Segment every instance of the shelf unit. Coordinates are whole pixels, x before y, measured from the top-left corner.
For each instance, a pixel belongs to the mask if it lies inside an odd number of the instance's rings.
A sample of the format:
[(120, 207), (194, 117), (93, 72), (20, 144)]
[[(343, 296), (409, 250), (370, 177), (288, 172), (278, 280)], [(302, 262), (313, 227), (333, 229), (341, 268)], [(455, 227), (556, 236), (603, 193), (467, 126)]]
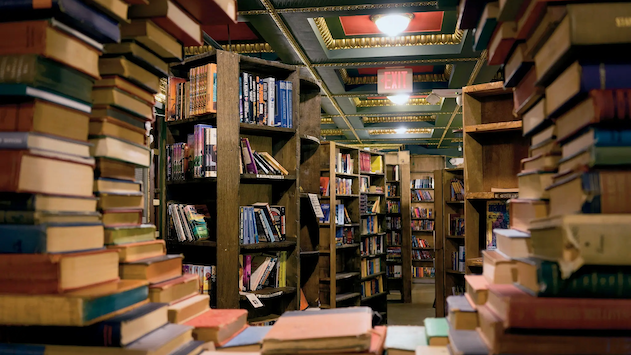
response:
[[(217, 266), (216, 301), (217, 308), (247, 308), (249, 319), (266, 317), (299, 308), (298, 288), (300, 284), (298, 238), (300, 228), (299, 213), (300, 159), (301, 141), (296, 128), (286, 129), (239, 123), (239, 78), (242, 71), (289, 81), (293, 84), (293, 108), (294, 126), (299, 126), (300, 120), (301, 83), (298, 67), (254, 58), (223, 51), (213, 51), (189, 58), (170, 68), (174, 77), (187, 78), (189, 69), (210, 63), (217, 64), (217, 112), (174, 122), (160, 120), (159, 163), (160, 185), (160, 227), (162, 236), (167, 229), (167, 201), (194, 204), (206, 204), (211, 216), (208, 227), (211, 240), (200, 243), (168, 243), (169, 253), (183, 253), (186, 262)], [(217, 128), (217, 177), (166, 183), (166, 158), (164, 153), (167, 144), (186, 141), (187, 135), (193, 133), (193, 125), (204, 123)], [(254, 309), (240, 293), (239, 287), (240, 255), (282, 251), (287, 251), (286, 274), (286, 288), (267, 288), (253, 293), (269, 296), (261, 299), (265, 307)], [(254, 245), (240, 245), (239, 230), (240, 206), (249, 205), (258, 202), (286, 206), (286, 242), (261, 243)], [(282, 178), (240, 174), (239, 163), (239, 148), (240, 137), (248, 137), (253, 150), (268, 152), (291, 174)]]
[[(387, 210), (386, 195), (386, 163), (385, 154), (367, 150), (359, 150), (360, 164), (359, 176), (360, 182), (360, 232), (361, 242), (365, 243), (365, 239), (380, 240), (381, 245), (385, 245), (386, 236), (385, 227), (385, 219)], [(387, 296), (388, 290), (387, 279), (384, 275), (386, 268), (386, 256), (378, 256), (361, 260), (362, 266), (368, 268), (370, 263), (378, 263), (378, 269), (367, 270), (361, 274), (360, 286), (363, 290), (360, 305), (371, 307), (374, 311), (384, 315), (382, 322), (387, 324)], [(380, 168), (373, 170), (371, 166), (363, 170), (360, 161), (364, 158), (370, 161), (381, 161)], [(373, 212), (367, 211), (367, 205), (371, 201), (378, 206), (378, 211)], [(365, 227), (371, 224), (377, 225), (375, 230), (366, 230)], [(362, 191), (361, 180), (369, 182)], [(369, 294), (367, 290), (375, 287), (375, 291)], [(380, 274), (371, 278), (376, 273)]]
[(465, 244), (466, 274), (480, 273), (482, 269), (480, 261), (481, 251), (487, 247), (487, 203), (492, 200), (499, 200), (501, 196), (492, 192), (492, 188), (517, 188), (517, 175), (521, 170), (520, 161), (528, 156), (529, 141), (522, 136), (521, 120), (516, 120), (513, 114), (514, 104), (512, 90), (503, 88), (501, 81), (492, 83), (476, 85), (463, 88), (463, 140), (465, 199), (464, 209), (465, 219)]
[(436, 311), (438, 317), (443, 317), (447, 314), (446, 307), (446, 297), (455, 294), (453, 290), (464, 290), (465, 287), (464, 278), (461, 273), (447, 272), (448, 269), (453, 271), (452, 262), (452, 254), (458, 251), (460, 246), (465, 246), (464, 233), (457, 235), (463, 230), (457, 231), (457, 226), (451, 227), (451, 219), (464, 218), (464, 200), (454, 200), (452, 194), (452, 180), (464, 181), (463, 168), (455, 168), (449, 169), (436, 170), (434, 174), (436, 181), (436, 199), (441, 202), (435, 204), (436, 208), (436, 231), (437, 239), (442, 239), (443, 250), (441, 254), (443, 258), (443, 264), (437, 264), (436, 271), (436, 285), (442, 285), (442, 290), (437, 290)]
[[(414, 258), (414, 250), (411, 250), (412, 268), (424, 268), (420, 270), (429, 271), (425, 268), (434, 268), (434, 277), (426, 277), (412, 278), (412, 282), (418, 284), (433, 284), (434, 288), (436, 309), (439, 310), (438, 302), (442, 297), (442, 282), (437, 282), (436, 276), (437, 272), (441, 270), (443, 265), (442, 238), (436, 238), (436, 203), (438, 198), (436, 192), (436, 178), (434, 175), (435, 170), (445, 169), (445, 156), (427, 155), (411, 155), (410, 160), (410, 195), (411, 193), (410, 218), (412, 209), (417, 208), (426, 209), (428, 214), (424, 219), (410, 221), (411, 231), (411, 239), (421, 238), (425, 240), (429, 245), (432, 250), (427, 250), (431, 258), (430, 260), (419, 260)], [(422, 186), (419, 188), (414, 188), (411, 183), (416, 179), (427, 179), (429, 178), (433, 179), (433, 184), (429, 186)], [(420, 201), (413, 197), (417, 192), (430, 194), (431, 199)], [(414, 226), (415, 223), (431, 223), (431, 229), (426, 226)], [(429, 212), (430, 208), (432, 213), (430, 217)], [(428, 220), (427, 218), (434, 218), (434, 220)]]
[[(392, 196), (386, 196), (386, 201), (400, 202), (400, 209), (399, 213), (388, 213), (386, 218), (400, 218), (401, 229), (385, 229), (389, 233), (396, 232), (400, 233), (401, 239), (400, 245), (386, 243), (388, 247), (401, 247), (401, 255), (411, 255), (411, 246), (410, 215), (406, 212), (410, 210), (410, 195), (406, 192), (409, 185), (410, 156), (408, 151), (401, 151), (394, 153), (389, 153), (385, 155), (386, 165), (386, 192), (390, 186), (396, 189), (396, 194)], [(390, 261), (387, 267), (401, 265), (401, 277), (392, 277), (392, 275), (388, 275), (388, 284), (389, 300), (410, 303), (412, 298), (411, 287), (412, 268), (411, 259), (402, 257), (400, 261)], [(398, 166), (398, 179), (395, 179), (394, 168)]]
[[(361, 265), (360, 246), (361, 239), (359, 229), (360, 222), (359, 199), (359, 153), (358, 149), (333, 142), (322, 142), (319, 149), (320, 173), (320, 190), (322, 191), (326, 184), (322, 178), (329, 178), (329, 196), (321, 196), (321, 206), (329, 205), (329, 222), (319, 224), (319, 299), (321, 308), (335, 308), (349, 306), (359, 306), (361, 296), (360, 292), (359, 273)], [(351, 194), (342, 197), (338, 195), (336, 189), (336, 178), (352, 179)], [(337, 167), (338, 154), (348, 154), (352, 160), (351, 169), (348, 173), (338, 174)], [(341, 225), (336, 225), (336, 205), (344, 205), (352, 222)], [(342, 279), (338, 279), (337, 275), (350, 272), (358, 274), (354, 276)], [(350, 238), (342, 238), (338, 243), (337, 234), (341, 232), (350, 233)]]

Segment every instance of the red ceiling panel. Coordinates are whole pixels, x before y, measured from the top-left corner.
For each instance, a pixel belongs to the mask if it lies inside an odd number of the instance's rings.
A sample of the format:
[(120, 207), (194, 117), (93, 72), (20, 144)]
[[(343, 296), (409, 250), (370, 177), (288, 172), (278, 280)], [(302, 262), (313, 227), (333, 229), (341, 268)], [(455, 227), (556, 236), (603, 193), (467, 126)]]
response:
[[(405, 68), (411, 68), (414, 74), (428, 73), (432, 73), (434, 69), (434, 66), (429, 65), (427, 66), (405, 66)], [(359, 75), (377, 75), (377, 71), (380, 69), (387, 69), (385, 68), (358, 68), (357, 70)]]
[[(345, 34), (348, 36), (365, 35), (374, 35), (383, 34), (378, 29), (374, 22), (370, 21), (370, 15), (360, 15), (356, 16), (343, 16), (339, 17)], [(445, 12), (439, 11), (433, 12), (418, 12), (414, 13), (414, 17), (404, 33), (427, 32), (434, 32), (441, 31), (444, 13)]]
[(203, 25), (202, 28), (206, 33), (210, 34), (213, 39), (219, 42), (227, 42), (229, 39), (233, 41), (253, 41), (260, 40), (253, 31), (248, 27), (247, 23), (243, 22), (240, 22), (234, 25), (230, 25), (230, 30), (229, 32), (230, 36), (228, 36), (228, 25)]

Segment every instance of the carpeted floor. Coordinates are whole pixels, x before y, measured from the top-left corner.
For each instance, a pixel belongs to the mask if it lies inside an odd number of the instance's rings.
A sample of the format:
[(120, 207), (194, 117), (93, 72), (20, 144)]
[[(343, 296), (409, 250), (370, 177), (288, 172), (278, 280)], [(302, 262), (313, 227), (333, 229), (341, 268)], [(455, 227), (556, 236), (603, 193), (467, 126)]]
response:
[(387, 312), (388, 314), (388, 325), (423, 325), (423, 320), (428, 317), (435, 317), (435, 310), (431, 304), (407, 303), (409, 304), (399, 303), (389, 303)]

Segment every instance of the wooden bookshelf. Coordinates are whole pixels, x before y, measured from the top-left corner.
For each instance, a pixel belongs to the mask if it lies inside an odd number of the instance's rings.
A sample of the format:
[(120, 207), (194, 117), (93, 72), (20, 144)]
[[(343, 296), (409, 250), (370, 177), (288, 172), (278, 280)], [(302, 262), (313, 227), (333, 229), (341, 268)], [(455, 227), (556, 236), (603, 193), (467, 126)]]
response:
[[(413, 278), (412, 282), (418, 284), (423, 284), (434, 285), (435, 298), (436, 309), (439, 310), (439, 300), (442, 299), (443, 289), (442, 280), (436, 278), (436, 275), (442, 272), (443, 264), (443, 245), (442, 238), (438, 238), (436, 233), (437, 203), (440, 199), (436, 192), (437, 184), (437, 178), (434, 171), (445, 168), (445, 156), (427, 155), (411, 155), (410, 160), (410, 187), (411, 201), (410, 208), (412, 209), (416, 207), (426, 209), (432, 209), (433, 220), (425, 218), (418, 220), (410, 220), (411, 232), (411, 239), (417, 238), (421, 238), (425, 240), (429, 243), (431, 250), (427, 250), (431, 256), (431, 260), (419, 260), (414, 258), (414, 250), (410, 250), (408, 254), (411, 259), (411, 263), (412, 267), (426, 268), (434, 268), (434, 278), (428, 277)], [(429, 179), (430, 177), (433, 181), (433, 185), (417, 187), (412, 186), (412, 181), (416, 179)], [(425, 200), (419, 200), (412, 197), (417, 191), (427, 193), (431, 195), (431, 199)], [(416, 228), (412, 224), (421, 222), (426, 223), (434, 223), (431, 228), (426, 227)], [(409, 214), (411, 218), (411, 209)]]
[[(247, 308), (249, 320), (274, 315), (299, 308), (300, 265), (299, 238), (301, 228), (299, 192), (301, 152), (300, 128), (286, 128), (266, 127), (240, 123), (238, 102), (240, 73), (244, 71), (258, 75), (291, 81), (293, 86), (293, 117), (294, 127), (299, 127), (301, 106), (301, 82), (298, 69), (293, 66), (246, 57), (223, 51), (214, 51), (189, 58), (171, 67), (172, 77), (187, 78), (191, 68), (210, 63), (217, 63), (217, 112), (180, 121), (168, 122), (160, 120), (160, 219), (160, 230), (163, 236), (167, 228), (167, 201), (206, 205), (211, 215), (208, 227), (211, 240), (203, 243), (168, 243), (169, 252), (180, 252), (184, 254), (185, 262), (217, 266), (216, 303), (217, 308)], [(179, 181), (173, 184), (166, 184), (166, 172), (165, 145), (177, 142), (186, 142), (187, 135), (193, 133), (193, 126), (199, 123), (208, 124), (217, 128), (217, 177)], [(265, 307), (254, 309), (239, 291), (239, 279), (240, 255), (279, 251), (287, 251), (286, 274), (286, 287), (276, 288), (266, 288), (252, 293), (258, 294)], [(258, 202), (286, 206), (286, 242), (239, 245), (240, 206), (249, 205)], [(253, 150), (269, 153), (290, 173), (286, 176), (242, 175), (239, 168), (240, 137), (248, 137)]]
[[(356, 148), (331, 142), (322, 142), (319, 148), (320, 176), (329, 178), (329, 196), (321, 196), (321, 205), (329, 204), (329, 222), (319, 224), (319, 300), (322, 308), (334, 308), (360, 305), (360, 292), (359, 273), (361, 264), (360, 247), (361, 238), (360, 232), (359, 189), (359, 152)], [(338, 175), (337, 166), (338, 153), (349, 154), (352, 161), (352, 170)], [(352, 179), (351, 194), (346, 194), (343, 198), (336, 193), (336, 178)], [(344, 204), (352, 223), (336, 225), (336, 209), (338, 204)], [(336, 241), (337, 230), (348, 231), (352, 234), (351, 240)], [(338, 274), (345, 274), (352, 273), (356, 276), (338, 279)]]
[[(396, 196), (386, 196), (386, 200), (388, 200), (400, 202), (400, 213), (388, 213), (387, 217), (396, 217), (401, 218), (401, 229), (396, 231), (401, 233), (402, 242), (400, 246), (402, 250), (402, 255), (410, 255), (411, 242), (410, 219), (410, 214), (406, 212), (410, 210), (410, 195), (406, 192), (409, 185), (410, 154), (406, 151), (398, 151), (400, 152), (386, 154), (386, 192), (389, 185), (396, 186)], [(401, 258), (401, 262), (393, 261), (387, 265), (401, 265), (401, 277), (392, 277), (392, 275), (388, 275), (388, 285), (389, 299), (400, 301), (407, 303), (411, 303), (411, 273), (412, 267), (410, 258)], [(395, 179), (394, 172), (394, 167), (398, 167), (398, 179)], [(395, 292), (401, 295), (395, 295)]]
[(319, 241), (319, 220), (316, 218), (307, 193), (320, 195), (319, 179), (320, 163), (320, 155), (318, 151), (320, 146), (320, 88), (316, 83), (308, 79), (300, 78), (300, 115), (297, 135), (300, 139), (300, 169), (299, 173), (300, 199), (300, 262), (299, 267), (300, 285), (309, 306), (317, 307), (319, 299), (319, 278), (318, 261), (319, 253), (318, 249)]
[[(360, 190), (360, 231), (361, 243), (366, 238), (381, 239), (385, 242), (386, 236), (385, 221), (387, 209), (386, 196), (386, 161), (385, 154), (373, 151), (365, 150), (359, 150), (360, 158), (362, 155), (381, 161), (380, 168), (374, 169), (362, 169), (360, 164), (360, 179), (369, 180), (365, 190)], [(380, 268), (378, 271), (365, 275), (363, 280), (360, 280), (360, 288), (365, 284), (373, 283), (380, 284), (374, 294), (363, 294), (359, 304), (371, 307), (373, 311), (378, 312), (384, 315), (382, 320), (385, 325), (387, 322), (387, 297), (388, 290), (387, 277), (382, 274), (385, 270), (386, 266), (386, 256), (379, 256), (363, 262), (375, 261), (379, 258)], [(368, 210), (361, 212), (361, 206), (362, 200), (367, 204), (369, 200), (372, 201), (378, 201), (378, 212), (372, 212)], [(377, 231), (367, 231), (363, 230), (363, 226), (368, 219), (374, 220), (377, 227)]]
[(506, 194), (500, 195), (492, 192), (492, 188), (517, 188), (517, 174), (521, 171), (520, 160), (528, 156), (529, 141), (522, 136), (520, 120), (515, 119), (513, 112), (514, 104), (512, 90), (504, 89), (501, 82), (476, 85), (463, 88), (463, 139), (465, 198), (464, 210), (465, 216), (465, 254), (467, 274), (481, 272), (480, 263), (469, 262), (481, 256), (481, 250), (486, 249), (487, 219), (487, 202), (491, 200), (506, 199)]
[[(464, 246), (465, 242), (464, 235), (453, 235), (457, 232), (450, 228), (450, 220), (452, 216), (459, 215), (464, 218), (464, 200), (457, 200), (452, 197), (452, 180), (456, 179), (463, 181), (463, 168), (459, 169), (448, 169), (436, 170), (434, 174), (436, 180), (435, 187), (436, 185), (435, 195), (438, 202), (435, 204), (436, 208), (436, 231), (437, 239), (442, 239), (443, 251), (439, 252), (437, 258), (442, 257), (442, 263), (437, 263), (436, 270), (436, 280), (437, 290), (436, 309), (437, 317), (443, 317), (447, 314), (446, 305), (446, 297), (454, 294), (454, 288), (464, 290), (464, 279), (460, 274), (448, 272), (446, 270), (453, 270), (452, 263), (452, 253), (458, 252), (459, 246)], [(441, 285), (441, 290), (438, 289), (438, 285)]]

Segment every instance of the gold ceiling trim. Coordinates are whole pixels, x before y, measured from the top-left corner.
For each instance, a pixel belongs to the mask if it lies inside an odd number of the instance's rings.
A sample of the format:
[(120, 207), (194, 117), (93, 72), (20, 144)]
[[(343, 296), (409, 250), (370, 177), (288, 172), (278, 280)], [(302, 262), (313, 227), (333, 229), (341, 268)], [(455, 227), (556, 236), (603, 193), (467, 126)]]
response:
[[(346, 114), (347, 117), (387, 117), (408, 116), (415, 116), (419, 114), (413, 113), (407, 114), (403, 112), (398, 112), (396, 113), (360, 113)], [(451, 115), (451, 112), (435, 112), (427, 114), (436, 115)], [(342, 117), (338, 115), (322, 114), (321, 118), (327, 118)]]
[[(423, 7), (438, 6), (438, 1), (422, 1), (420, 2), (398, 3), (370, 4), (350, 5), (316, 7), (294, 8), (275, 9), (276, 12), (280, 14), (289, 13), (302, 13), (325, 12), (355, 11), (389, 9)], [(268, 10), (248, 10), (246, 11), (238, 11), (239, 16), (263, 15), (268, 14)]]
[(332, 118), (328, 117), (321, 117), (321, 124), (333, 124), (334, 122)]
[[(223, 44), (222, 46), (225, 51), (244, 54), (261, 53), (273, 53), (274, 51), (271, 46), (267, 43), (240, 43), (236, 44)], [(214, 47), (206, 45), (204, 46), (189, 46), (184, 48), (185, 55), (196, 55), (214, 51)]]
[(449, 58), (427, 59), (405, 60), (381, 61), (357, 62), (341, 62), (319, 63), (312, 64), (313, 67), (347, 67), (351, 68), (368, 67), (402, 66), (409, 65), (437, 64), (448, 63), (473, 62), (478, 61), (479, 57), (475, 57), (471, 58)]
[[(353, 98), (356, 107), (372, 107), (393, 106), (397, 106), (388, 99), (367, 99)], [(430, 105), (425, 98), (410, 98), (405, 106)]]
[(463, 30), (458, 30), (453, 34), (421, 35), (412, 35), (388, 37), (368, 37), (341, 39), (334, 39), (323, 17), (317, 17), (313, 19), (318, 30), (328, 50), (355, 49), (390, 47), (414, 46), (433, 45), (453, 45), (460, 44), (463, 38)]
[[(413, 82), (420, 82), (424, 83), (431, 82), (444, 82), (449, 81), (449, 79), (453, 70), (453, 64), (447, 64), (444, 73), (440, 74), (413, 74)], [(378, 79), (378, 75), (351, 77), (348, 72), (344, 67), (338, 70), (343, 81), (347, 85), (360, 85), (377, 84)]]
[(428, 122), (436, 120), (436, 115), (417, 115), (413, 116), (394, 116), (386, 117), (382, 116), (368, 117), (362, 117), (363, 123), (377, 123), (400, 122)]
[(343, 134), (343, 130), (341, 129), (322, 129), (321, 131), (321, 135), (324, 136), (341, 135)]
[(208, 45), (203, 45), (205, 46), (190, 46), (184, 47), (184, 54), (188, 56), (197, 55), (206, 53), (211, 52), (217, 50), (213, 47)]
[[(399, 134), (396, 129), (372, 129), (367, 131), (371, 135), (382, 135)], [(431, 134), (433, 130), (433, 128), (410, 128), (406, 130), (404, 134)]]
[[(335, 94), (331, 95), (334, 97), (345, 98), (366, 97), (373, 97), (382, 95), (383, 94), (375, 93), (345, 93), (341, 94)], [(413, 96), (423, 96), (428, 95), (432, 92), (430, 91), (425, 91), (421, 92), (414, 92), (409, 95)]]

